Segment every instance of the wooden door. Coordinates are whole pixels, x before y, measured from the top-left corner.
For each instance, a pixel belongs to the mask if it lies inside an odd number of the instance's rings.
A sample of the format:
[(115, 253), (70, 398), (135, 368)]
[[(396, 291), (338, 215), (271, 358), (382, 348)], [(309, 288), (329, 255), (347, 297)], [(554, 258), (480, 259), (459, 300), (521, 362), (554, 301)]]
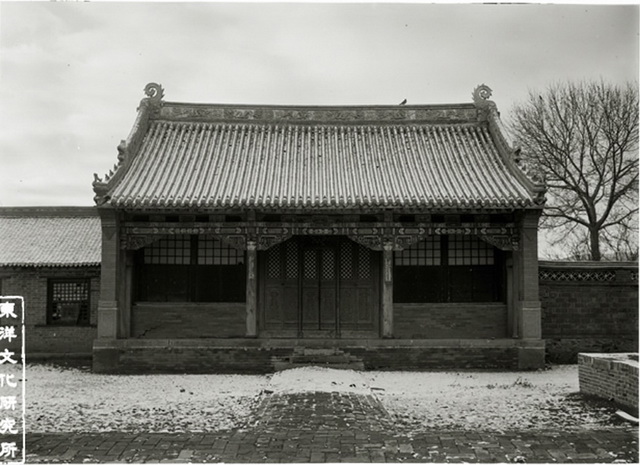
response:
[(261, 291), (259, 299), (261, 308), (260, 335), (264, 337), (377, 337), (379, 329), (380, 294), (379, 289), (380, 272), (379, 268), (380, 254), (356, 243), (345, 237), (317, 236), (295, 237), (273, 247), (259, 255)]
[(328, 244), (316, 245), (305, 245), (302, 255), (302, 270), (300, 290), (301, 296), (301, 325), (303, 337), (328, 336), (334, 336), (337, 332), (336, 322), (337, 300), (337, 288), (336, 255), (335, 240)]
[(379, 289), (380, 273), (380, 252), (373, 251), (344, 237), (340, 243), (339, 252), (339, 329), (342, 337), (377, 337), (379, 329), (380, 293)]
[(264, 336), (283, 337), (297, 337), (299, 330), (298, 300), (299, 296), (299, 246), (297, 240), (292, 239), (287, 242), (275, 245), (268, 250), (260, 254), (259, 258), (261, 287), (262, 291), (260, 297), (262, 310), (261, 319), (261, 328)]

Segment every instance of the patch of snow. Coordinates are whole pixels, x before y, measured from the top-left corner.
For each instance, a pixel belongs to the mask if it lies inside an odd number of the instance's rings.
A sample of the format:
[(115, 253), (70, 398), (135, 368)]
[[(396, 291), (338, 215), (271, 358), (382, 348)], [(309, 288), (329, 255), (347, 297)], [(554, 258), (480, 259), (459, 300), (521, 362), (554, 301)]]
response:
[(352, 370), (343, 370), (320, 367), (302, 367), (285, 370), (274, 374), (269, 385), (268, 389), (278, 394), (286, 394), (306, 392), (344, 392), (360, 394), (370, 394), (369, 381), (365, 375)]
[(498, 372), (481, 371), (373, 372), (369, 374), (372, 390), (392, 416), (405, 425), (418, 428), (431, 428), (477, 430), (502, 430), (526, 428), (565, 428), (600, 427), (611, 423), (611, 415), (602, 408), (588, 408), (577, 394), (579, 390), (577, 365), (561, 365), (545, 371), (521, 372), (502, 371)]
[(268, 384), (268, 376), (238, 375), (102, 375), (76, 369), (67, 369), (45, 365), (27, 365), (26, 382), (27, 432), (120, 431), (172, 432), (191, 431), (210, 431), (241, 427), (250, 420), (252, 409), (260, 399), (260, 393)]
[(27, 432), (182, 432), (213, 431), (244, 427), (255, 423), (255, 408), (268, 392), (276, 394), (317, 391), (326, 392), (343, 392), (375, 395), (398, 423), (412, 430), (429, 428), (502, 431), (512, 429), (543, 428), (580, 428), (611, 426), (611, 416), (624, 423), (605, 407), (589, 405), (578, 395), (578, 365), (554, 366), (552, 370), (532, 372), (441, 371), (419, 372), (361, 372), (314, 367), (295, 368), (270, 375), (102, 375), (80, 370), (28, 364), (26, 378)]

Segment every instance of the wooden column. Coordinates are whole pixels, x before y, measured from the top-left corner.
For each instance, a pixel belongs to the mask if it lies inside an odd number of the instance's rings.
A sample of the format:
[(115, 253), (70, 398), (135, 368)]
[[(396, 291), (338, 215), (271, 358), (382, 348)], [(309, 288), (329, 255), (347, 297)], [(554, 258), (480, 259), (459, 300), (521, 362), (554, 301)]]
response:
[(120, 324), (119, 333), (120, 337), (127, 338), (131, 336), (131, 330), (130, 326), (132, 301), (133, 283), (133, 272), (134, 266), (133, 251), (125, 250), (121, 250), (121, 258), (124, 264), (124, 280), (122, 288), (122, 296), (120, 300), (119, 311), (119, 320)]
[(385, 338), (393, 338), (393, 246), (391, 242), (385, 242), (383, 246), (382, 300), (382, 336)]
[(518, 304), (517, 300), (518, 292), (517, 279), (513, 278), (518, 274), (517, 256), (517, 252), (511, 252), (511, 257), (506, 260), (506, 297), (508, 317), (507, 320), (507, 337), (518, 338), (518, 325), (517, 310)]
[(256, 241), (247, 241), (247, 268), (246, 291), (246, 337), (257, 337), (257, 278)]
[(101, 284), (100, 299), (98, 305), (98, 317), (97, 338), (114, 339), (118, 338), (119, 323), (118, 318), (119, 279), (120, 259), (121, 255), (120, 250), (117, 216), (116, 212), (111, 209), (99, 209), (101, 219), (102, 243)]

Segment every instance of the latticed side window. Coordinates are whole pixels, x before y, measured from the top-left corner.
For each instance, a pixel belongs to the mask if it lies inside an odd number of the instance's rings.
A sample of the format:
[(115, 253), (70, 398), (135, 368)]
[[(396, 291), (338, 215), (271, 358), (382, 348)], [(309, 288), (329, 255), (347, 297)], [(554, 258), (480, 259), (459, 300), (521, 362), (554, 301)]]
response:
[(198, 237), (198, 255), (197, 264), (202, 265), (235, 265), (244, 263), (244, 251), (236, 249), (223, 243), (223, 242), (217, 239), (204, 237)]
[(395, 265), (402, 266), (439, 266), (441, 263), (441, 236), (430, 236), (425, 239), (404, 250), (395, 253)]
[(317, 251), (314, 249), (305, 249), (303, 256), (303, 279), (317, 279)]
[(471, 302), (502, 302), (505, 298), (504, 288), (503, 257), (495, 247), (472, 235), (433, 235), (402, 251), (396, 252), (394, 256), (394, 302), (402, 303)]
[(268, 249), (266, 253), (267, 255), (267, 277), (270, 279), (280, 279), (282, 274), (281, 257), (282, 252), (281, 249), (281, 244), (278, 244)]
[(352, 241), (345, 240), (340, 242), (340, 279), (353, 279), (353, 248), (354, 246)]
[(370, 279), (372, 273), (371, 270), (372, 259), (371, 254), (371, 250), (359, 244), (358, 247), (358, 279)]
[(322, 262), (321, 279), (326, 280), (330, 280), (335, 279), (335, 255), (333, 249), (322, 249)]
[(189, 265), (191, 262), (191, 240), (189, 235), (177, 235), (175, 236), (167, 236), (149, 245), (144, 248), (144, 264), (150, 264), (175, 265)]
[(298, 245), (294, 240), (289, 240), (286, 244), (286, 253), (285, 257), (286, 269), (286, 278), (289, 279), (298, 278)]
[(48, 311), (47, 320), (48, 324), (59, 325), (88, 325), (90, 322), (90, 281), (87, 279), (76, 279), (74, 280), (50, 280), (48, 286)]
[(493, 247), (476, 236), (453, 235), (449, 236), (448, 255), (448, 261), (449, 265), (493, 265), (495, 260)]
[(217, 238), (193, 235), (177, 235), (164, 237), (138, 251), (136, 258), (140, 266), (136, 266), (135, 299), (139, 301), (164, 302), (242, 302), (245, 298), (245, 283), (246, 275), (244, 251), (233, 248)]

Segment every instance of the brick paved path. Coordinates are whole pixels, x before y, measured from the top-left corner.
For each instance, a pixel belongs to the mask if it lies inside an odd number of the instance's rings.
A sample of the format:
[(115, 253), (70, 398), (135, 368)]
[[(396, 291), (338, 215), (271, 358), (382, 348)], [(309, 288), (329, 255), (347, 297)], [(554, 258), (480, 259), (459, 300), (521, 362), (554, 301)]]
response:
[(493, 432), (447, 431), (408, 431), (395, 424), (378, 400), (371, 396), (330, 393), (307, 393), (291, 395), (273, 395), (265, 398), (258, 410), (259, 423), (238, 430), (207, 433), (183, 433), (175, 434), (153, 433), (134, 434), (118, 433), (80, 434), (31, 434), (27, 436), (27, 463), (64, 462), (79, 463), (102, 462), (258, 462), (516, 462), (537, 463), (560, 462), (638, 462), (638, 428), (612, 428), (608, 430)]

